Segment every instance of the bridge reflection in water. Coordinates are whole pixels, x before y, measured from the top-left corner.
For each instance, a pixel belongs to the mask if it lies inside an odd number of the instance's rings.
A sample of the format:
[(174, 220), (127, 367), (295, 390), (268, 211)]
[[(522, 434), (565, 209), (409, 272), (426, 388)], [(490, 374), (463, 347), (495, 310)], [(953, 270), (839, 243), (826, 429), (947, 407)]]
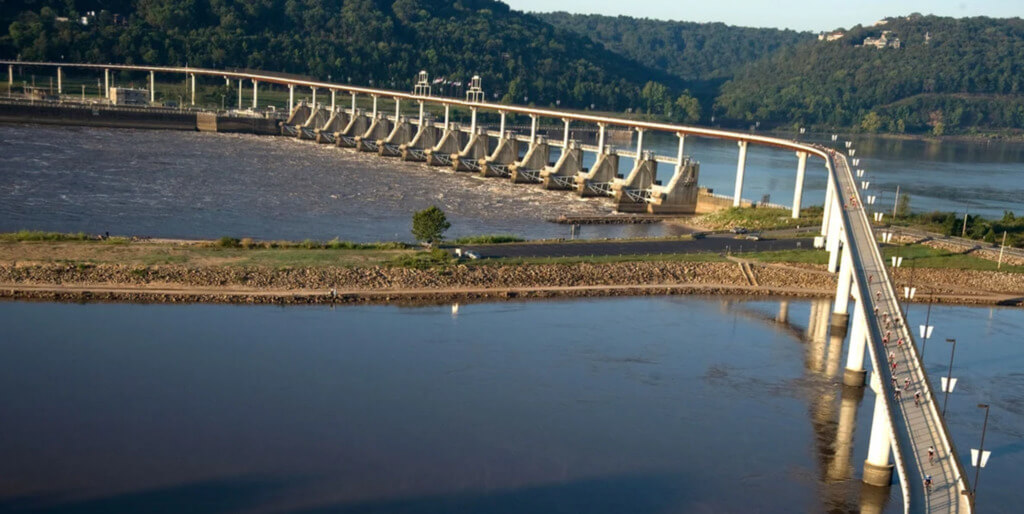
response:
[(808, 407), (815, 440), (815, 450), (819, 471), (818, 481), (821, 487), (822, 511), (839, 512), (881, 513), (891, 500), (891, 485), (877, 486), (856, 480), (853, 460), (857, 414), (863, 399), (865, 388), (842, 384), (841, 366), (845, 334), (843, 330), (830, 327), (832, 304), (830, 299), (812, 299), (809, 303), (809, 314), (806, 326), (801, 326), (799, 320), (791, 319), (790, 300), (779, 301), (777, 315), (770, 317), (759, 311), (743, 308), (741, 303), (730, 306), (747, 316), (777, 325), (780, 330), (788, 331), (805, 345), (804, 358), (805, 379), (818, 385), (809, 398)]

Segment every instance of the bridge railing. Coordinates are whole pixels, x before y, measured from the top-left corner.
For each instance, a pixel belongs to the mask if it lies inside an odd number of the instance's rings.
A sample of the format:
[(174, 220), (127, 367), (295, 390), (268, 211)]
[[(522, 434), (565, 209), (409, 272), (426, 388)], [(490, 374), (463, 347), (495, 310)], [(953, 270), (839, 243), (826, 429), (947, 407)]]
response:
[[(955, 481), (960, 495), (971, 490), (966, 471), (961, 461), (947, 423), (939, 407), (937, 398), (932, 389), (932, 383), (928, 376), (925, 364), (917, 348), (914, 332), (904, 317), (902, 309), (897, 309), (897, 315), (899, 315), (901, 336), (907, 341), (906, 351), (910, 353), (921, 375), (920, 387), (925, 389), (925, 402), (931, 413), (931, 419), (938, 419), (942, 443), (948, 460), (956, 472)], [(898, 292), (894, 289), (895, 278), (890, 267), (884, 267), (887, 279), (885, 286), (888, 293), (898, 301)], [(876, 256), (883, 263), (880, 247), (876, 244), (873, 249)], [(877, 238), (872, 230), (872, 237), (876, 242)], [(862, 215), (866, 218), (866, 213)]]

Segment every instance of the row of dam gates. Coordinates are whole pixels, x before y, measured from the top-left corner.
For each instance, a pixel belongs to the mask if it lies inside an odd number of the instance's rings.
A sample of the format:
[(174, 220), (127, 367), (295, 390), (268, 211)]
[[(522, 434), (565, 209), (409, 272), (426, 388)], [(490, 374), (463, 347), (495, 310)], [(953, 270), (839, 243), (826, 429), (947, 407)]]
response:
[[(401, 116), (401, 99), (395, 99), (394, 115), (379, 112), (375, 96), (372, 111), (366, 112), (356, 107), (354, 94), (352, 107), (347, 109), (303, 102), (294, 106), (287, 120), (281, 123), (281, 134), (320, 143), (440, 167), (448, 167), (457, 172), (476, 173), (482, 176), (510, 179), (513, 183), (538, 184), (546, 189), (572, 191), (582, 197), (612, 197), (617, 212), (656, 214), (687, 214), (697, 212), (699, 163), (682, 154), (682, 144), (677, 159), (669, 160), (644, 150), (641, 132), (635, 152), (619, 151), (606, 144), (606, 128), (599, 127), (596, 147), (571, 139), (567, 123), (562, 140), (551, 140), (538, 133), (535, 116), (528, 137), (506, 129), (506, 116), (502, 113), (498, 131), (488, 130), (477, 124), (476, 110), (472, 111), (470, 126), (464, 127), (451, 121), (450, 110), (446, 105), (444, 121), (437, 121), (427, 117), (421, 105), (419, 118)], [(674, 173), (666, 185), (656, 178), (659, 160), (674, 166)], [(628, 174), (619, 173), (620, 156), (632, 159), (636, 162)], [(584, 152), (593, 152), (597, 157), (591, 167), (584, 167)]]

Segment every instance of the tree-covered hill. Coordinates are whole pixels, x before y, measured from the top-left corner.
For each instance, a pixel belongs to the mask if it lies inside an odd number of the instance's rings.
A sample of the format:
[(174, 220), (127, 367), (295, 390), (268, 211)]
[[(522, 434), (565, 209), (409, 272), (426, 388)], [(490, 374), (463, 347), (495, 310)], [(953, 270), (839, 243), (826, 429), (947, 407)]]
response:
[(811, 33), (775, 29), (738, 27), (717, 23), (702, 23), (658, 20), (620, 16), (589, 15), (555, 12), (534, 14), (557, 27), (566, 28), (600, 43), (606, 48), (650, 67), (663, 70), (690, 83), (714, 82), (731, 77), (744, 66), (783, 48), (815, 38)]
[[(665, 72), (651, 69), (572, 32), (552, 26), (493, 0), (7, 0), (0, 4), (0, 55), (31, 60), (56, 60), (221, 67), (241, 67), (327, 77), (386, 87), (409, 88), (416, 72), (424, 68), (434, 76), (464, 83), (474, 74), (482, 75), (485, 90), (509, 101), (584, 107), (592, 104), (599, 109), (622, 110), (640, 104), (641, 91), (649, 80), (673, 92), (680, 90), (680, 81)], [(97, 11), (86, 26), (77, 21), (89, 11)]]
[[(815, 124), (843, 127), (853, 126), (868, 132), (929, 132), (935, 134), (1024, 128), (1024, 21), (1020, 19), (954, 18), (915, 15), (889, 19), (883, 25), (853, 28), (836, 41), (812, 41), (786, 48), (744, 69), (720, 90), (716, 111), (730, 118), (784, 124)], [(899, 38), (900, 48), (860, 46), (867, 37), (880, 37), (885, 30), (889, 39)]]

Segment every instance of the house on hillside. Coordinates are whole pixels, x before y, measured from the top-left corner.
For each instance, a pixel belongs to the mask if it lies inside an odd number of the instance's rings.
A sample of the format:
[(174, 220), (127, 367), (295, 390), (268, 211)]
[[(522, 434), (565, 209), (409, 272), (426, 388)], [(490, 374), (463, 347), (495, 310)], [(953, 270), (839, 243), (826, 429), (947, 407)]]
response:
[(830, 33), (819, 33), (818, 38), (819, 41), (834, 41), (843, 38), (845, 35), (845, 33), (841, 31), (835, 31)]
[(879, 38), (869, 37), (865, 38), (861, 46), (870, 47), (874, 47), (878, 49), (891, 48), (899, 49), (901, 45), (899, 38), (893, 36), (891, 31), (883, 31)]

